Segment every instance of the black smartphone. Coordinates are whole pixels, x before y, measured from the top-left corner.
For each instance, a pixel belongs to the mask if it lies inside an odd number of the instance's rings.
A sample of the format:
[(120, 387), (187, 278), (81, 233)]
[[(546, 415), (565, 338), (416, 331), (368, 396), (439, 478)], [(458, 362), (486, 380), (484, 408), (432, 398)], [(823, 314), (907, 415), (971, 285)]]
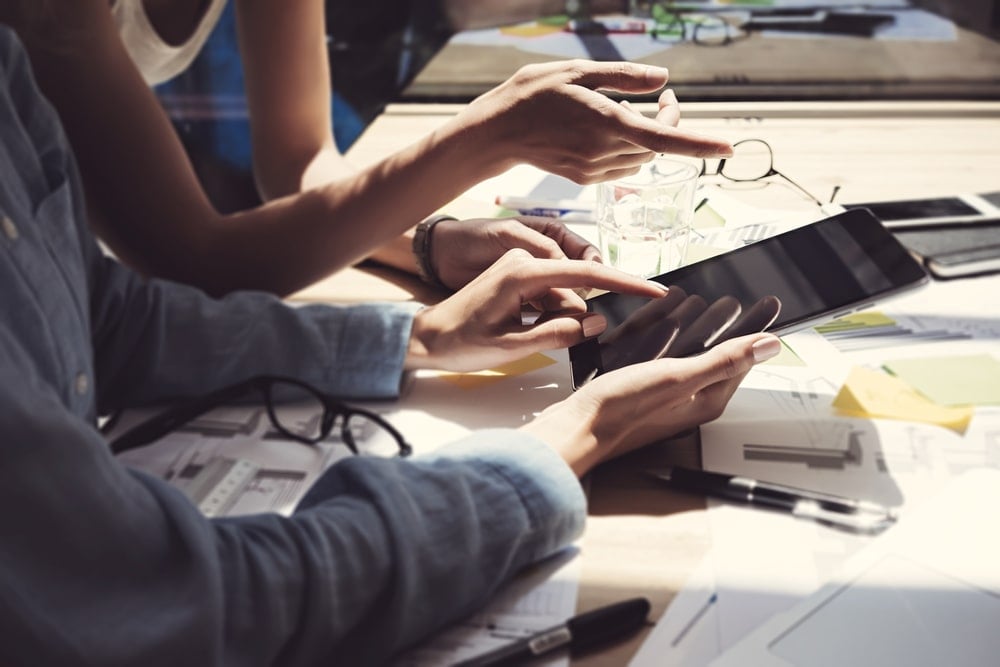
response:
[(964, 224), (984, 222), (1000, 213), (1000, 192), (974, 194), (873, 202), (844, 205), (846, 209), (867, 208), (888, 227), (893, 229), (914, 228), (933, 225), (939, 226), (951, 223)]
[[(776, 333), (788, 333), (871, 306), (876, 301), (925, 284), (929, 277), (921, 264), (868, 209), (854, 209), (652, 278), (678, 292), (698, 297), (704, 305), (736, 301), (744, 313), (774, 297), (780, 300), (780, 311), (766, 329)], [(649, 317), (655, 299), (612, 293), (608, 293), (587, 300), (588, 310), (605, 315), (609, 325), (602, 335), (569, 348), (574, 388), (580, 387), (592, 377), (625, 365), (662, 356), (680, 356), (664, 351), (664, 340), (677, 334), (677, 326), (665, 318)], [(630, 330), (627, 336), (619, 335), (622, 330)]]

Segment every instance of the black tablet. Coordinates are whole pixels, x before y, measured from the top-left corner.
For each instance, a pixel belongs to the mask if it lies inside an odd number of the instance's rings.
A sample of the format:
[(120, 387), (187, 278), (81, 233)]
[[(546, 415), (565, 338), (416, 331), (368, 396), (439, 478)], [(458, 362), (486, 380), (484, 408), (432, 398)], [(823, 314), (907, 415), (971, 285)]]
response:
[[(872, 306), (875, 301), (927, 283), (928, 277), (923, 267), (868, 209), (855, 209), (757, 242), (652, 278), (682, 294), (695, 296), (705, 305), (737, 302), (744, 314), (772, 296), (781, 300), (780, 312), (766, 329), (776, 333), (786, 333)], [(664, 350), (664, 340), (679, 328), (671, 311), (657, 318), (654, 299), (611, 293), (588, 299), (588, 310), (605, 315), (609, 325), (602, 335), (569, 348), (575, 389), (598, 374), (629, 364), (662, 356), (679, 356), (671, 350)], [(677, 352), (687, 354), (704, 351), (704, 345), (697, 349), (682, 349)]]

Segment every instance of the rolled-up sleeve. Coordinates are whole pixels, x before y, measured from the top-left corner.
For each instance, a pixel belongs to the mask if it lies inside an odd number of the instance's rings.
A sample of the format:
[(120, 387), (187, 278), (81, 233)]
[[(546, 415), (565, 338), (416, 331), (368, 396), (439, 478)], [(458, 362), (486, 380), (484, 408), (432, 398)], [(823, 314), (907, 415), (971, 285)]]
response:
[(179, 396), (198, 394), (259, 374), (292, 375), (344, 398), (385, 399), (399, 396), (413, 316), (420, 306), (414, 303), (363, 304), (344, 306), (314, 305), (292, 308), (270, 294), (240, 291), (221, 299), (211, 299), (190, 286), (155, 280), (146, 282), (111, 259), (101, 259), (91, 308), (96, 370), (102, 381), (99, 397), (101, 405), (129, 406)]
[(15, 386), (4, 376), (0, 395), (5, 464), (0, 469), (0, 525), (5, 539), (0, 554), (0, 663), (41, 664), (245, 665), (380, 664), (405, 647), (479, 607), (518, 570), (569, 543), (579, 534), (585, 517), (584, 497), (574, 476), (553, 450), (515, 430), (475, 433), (426, 460), (352, 458), (331, 467), (292, 516), (262, 515), (216, 520), (205, 519), (182, 494), (160, 480), (127, 470), (111, 457), (95, 430), (63, 410), (41, 387)]

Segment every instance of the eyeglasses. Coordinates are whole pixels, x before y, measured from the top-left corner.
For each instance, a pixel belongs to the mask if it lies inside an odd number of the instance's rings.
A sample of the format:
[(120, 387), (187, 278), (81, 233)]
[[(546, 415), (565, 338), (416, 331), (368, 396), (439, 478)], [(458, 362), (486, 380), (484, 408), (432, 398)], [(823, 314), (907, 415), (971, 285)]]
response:
[(733, 182), (754, 182), (773, 176), (777, 176), (783, 179), (800, 191), (819, 206), (823, 206), (822, 202), (797, 182), (774, 168), (774, 159), (772, 147), (765, 141), (760, 139), (745, 139), (733, 144), (733, 157), (720, 159), (714, 171), (709, 173), (707, 160), (702, 160), (701, 176), (721, 176)]
[(339, 416), (341, 440), (356, 456), (359, 452), (358, 441), (368, 439), (377, 428), (389, 434), (396, 443), (398, 457), (410, 456), (412, 448), (399, 431), (381, 416), (371, 411), (347, 405), (304, 382), (292, 378), (279, 376), (256, 376), (249, 379), (175, 406), (133, 427), (112, 441), (110, 445), (112, 452), (116, 454), (152, 443), (183, 426), (203, 414), (254, 392), (259, 392), (272, 426), (282, 437), (305, 444), (314, 445), (328, 438)]

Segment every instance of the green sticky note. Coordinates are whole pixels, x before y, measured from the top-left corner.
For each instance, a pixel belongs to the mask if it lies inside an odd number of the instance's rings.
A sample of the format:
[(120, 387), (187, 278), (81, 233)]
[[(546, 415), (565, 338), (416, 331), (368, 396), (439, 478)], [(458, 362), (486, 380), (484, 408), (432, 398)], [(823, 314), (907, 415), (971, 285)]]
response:
[(1000, 361), (988, 354), (975, 355), (904, 359), (884, 363), (885, 370), (905, 381), (933, 402), (945, 406), (968, 405), (1000, 405)]

